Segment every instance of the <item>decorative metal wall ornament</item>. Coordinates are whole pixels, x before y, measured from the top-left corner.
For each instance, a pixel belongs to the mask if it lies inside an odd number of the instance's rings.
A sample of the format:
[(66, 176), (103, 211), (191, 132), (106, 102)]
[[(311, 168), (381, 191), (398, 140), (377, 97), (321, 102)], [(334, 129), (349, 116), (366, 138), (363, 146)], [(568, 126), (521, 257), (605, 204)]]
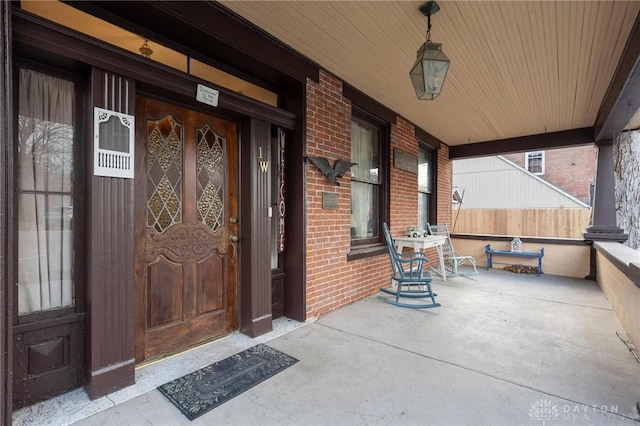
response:
[(314, 163), (325, 175), (331, 183), (335, 185), (340, 186), (340, 185), (337, 181), (337, 177), (343, 177), (344, 175), (352, 166), (357, 165), (357, 163), (353, 163), (345, 160), (339, 159), (336, 161), (333, 167), (331, 167), (327, 158), (321, 157), (316, 157), (308, 156), (306, 157)]
[(441, 92), (450, 63), (449, 59), (442, 51), (442, 45), (439, 43), (433, 43), (430, 38), (431, 24), (430, 17), (441, 9), (435, 1), (430, 1), (420, 6), (419, 10), (428, 18), (428, 23), (426, 35), (426, 41), (420, 48), (417, 53), (417, 58), (410, 72), (410, 77), (418, 99), (425, 100), (434, 100)]

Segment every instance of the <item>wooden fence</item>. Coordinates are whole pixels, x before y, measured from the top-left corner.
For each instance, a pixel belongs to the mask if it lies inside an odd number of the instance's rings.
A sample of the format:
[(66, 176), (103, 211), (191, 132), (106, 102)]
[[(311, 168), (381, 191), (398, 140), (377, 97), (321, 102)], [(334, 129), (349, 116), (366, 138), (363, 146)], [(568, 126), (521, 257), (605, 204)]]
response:
[(583, 239), (582, 234), (589, 225), (591, 210), (585, 209), (463, 209), (458, 210), (454, 208), (453, 215), (452, 232), (462, 234), (472, 234), (547, 237)]

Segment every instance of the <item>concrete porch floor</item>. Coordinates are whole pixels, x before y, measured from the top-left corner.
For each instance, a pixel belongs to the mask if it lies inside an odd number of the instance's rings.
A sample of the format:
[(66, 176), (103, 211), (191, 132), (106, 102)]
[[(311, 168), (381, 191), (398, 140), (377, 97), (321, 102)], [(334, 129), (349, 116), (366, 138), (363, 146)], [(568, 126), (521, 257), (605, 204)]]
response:
[[(465, 425), (469, 424), (526, 425), (640, 424), (636, 405), (640, 399), (640, 364), (615, 332), (627, 339), (615, 315), (598, 286), (592, 281), (547, 275), (519, 275), (499, 270), (481, 271), (479, 275), (452, 278), (445, 282), (435, 277), (433, 285), (442, 307), (425, 310), (412, 310), (383, 303), (372, 296), (302, 325), (285, 319), (277, 321), (274, 332), (257, 340), (238, 334), (138, 370), (136, 385), (95, 401), (89, 401), (81, 389), (51, 401), (16, 412), (13, 424), (90, 425), (331, 425), (424, 424)], [(191, 422), (154, 387), (261, 342), (299, 359), (300, 362)]]

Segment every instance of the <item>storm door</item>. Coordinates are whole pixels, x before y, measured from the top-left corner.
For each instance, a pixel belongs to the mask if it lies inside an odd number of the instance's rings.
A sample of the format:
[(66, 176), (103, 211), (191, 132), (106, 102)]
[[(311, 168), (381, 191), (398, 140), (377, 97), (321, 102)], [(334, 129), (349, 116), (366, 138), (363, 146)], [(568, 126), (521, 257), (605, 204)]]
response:
[(147, 98), (139, 98), (137, 110), (145, 118), (137, 120), (143, 128), (139, 128), (138, 134), (143, 140), (144, 175), (136, 178), (145, 188), (137, 191), (136, 203), (144, 203), (135, 210), (145, 218), (144, 241), (144, 257), (141, 267), (144, 271), (136, 285), (136, 362), (180, 351), (223, 335), (237, 328), (237, 236), (237, 132), (235, 123), (230, 122)]
[(77, 128), (77, 82), (27, 69), (19, 69), (19, 110), (17, 120), (17, 173), (16, 177), (17, 225), (15, 232), (18, 253), (16, 282), (17, 286), (14, 320), (14, 350), (13, 359), (14, 409), (51, 397), (82, 385), (83, 381), (83, 352), (82, 253), (82, 206), (76, 202), (80, 193), (78, 176), (82, 174), (76, 167), (78, 155), (76, 139), (81, 132)]

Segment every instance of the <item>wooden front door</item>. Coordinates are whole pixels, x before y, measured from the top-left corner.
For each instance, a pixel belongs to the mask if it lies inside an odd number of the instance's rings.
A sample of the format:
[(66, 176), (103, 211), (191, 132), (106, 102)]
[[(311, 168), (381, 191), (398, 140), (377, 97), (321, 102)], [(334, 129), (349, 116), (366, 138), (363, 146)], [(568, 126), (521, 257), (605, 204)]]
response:
[(237, 248), (234, 241), (237, 233), (237, 131), (235, 123), (147, 98), (138, 98), (136, 109), (139, 113), (137, 142), (141, 145), (137, 152), (144, 158), (144, 169), (140, 166), (136, 184), (136, 214), (144, 218), (144, 232), (139, 233), (144, 255), (137, 258), (139, 272), (136, 284), (136, 362), (176, 352), (223, 335), (237, 328)]

